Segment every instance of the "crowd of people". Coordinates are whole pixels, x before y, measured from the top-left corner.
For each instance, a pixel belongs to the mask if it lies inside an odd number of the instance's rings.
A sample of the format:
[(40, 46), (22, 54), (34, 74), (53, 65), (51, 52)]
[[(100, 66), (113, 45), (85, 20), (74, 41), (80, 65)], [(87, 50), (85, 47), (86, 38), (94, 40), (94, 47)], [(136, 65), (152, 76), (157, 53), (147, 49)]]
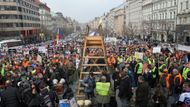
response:
[[(77, 81), (78, 76), (77, 71), (76, 73), (78, 64), (76, 63), (79, 55), (78, 51), (79, 46), (77, 42), (71, 42), (74, 44), (66, 43), (61, 43), (57, 45), (41, 44), (25, 46), (21, 48), (16, 48), (16, 51), (9, 53), (8, 51), (5, 56), (2, 57), (0, 64), (0, 90), (1, 88), (0, 95), (0, 106), (3, 107), (56, 107), (60, 105), (58, 100), (65, 99), (70, 99), (74, 97), (74, 93), (70, 86), (73, 82)], [(38, 51), (38, 47), (43, 47), (41, 46), (45, 47), (44, 53)]]
[[(92, 99), (95, 98), (95, 102), (105, 107), (128, 107), (132, 106), (137, 107), (189, 107), (190, 105), (189, 101), (190, 101), (189, 91), (190, 81), (190, 68), (189, 53), (187, 52), (178, 50), (174, 47), (162, 47), (159, 52), (154, 52), (154, 47), (148, 44), (144, 44), (136, 45), (138, 44), (123, 46), (121, 45), (115, 46), (107, 44), (107, 57), (108, 55), (107, 62), (109, 67), (108, 74), (103, 72), (100, 79), (96, 80), (97, 76), (93, 76), (92, 77), (93, 73), (88, 77), (84, 79), (84, 85), (86, 94), (88, 99)], [(124, 48), (124, 50), (118, 48)]]
[[(86, 72), (91, 72), (84, 79), (80, 81), (84, 87), (84, 91), (86, 98), (92, 101), (92, 106), (95, 105), (98, 107), (104, 106), (105, 107), (128, 107), (132, 106), (137, 107), (190, 107), (190, 65), (189, 54), (188, 52), (180, 51), (174, 48), (172, 52), (169, 48), (162, 48), (159, 53), (154, 53), (154, 49), (152, 45), (146, 44), (137, 44), (122, 46), (124, 45), (116, 45), (106, 44), (108, 69), (103, 69), (101, 74), (97, 76), (93, 73), (99, 69), (90, 69), (90, 71), (86, 67)], [(16, 50), (22, 50), (21, 53), (8, 53), (1, 58), (0, 67), (0, 107), (56, 107), (60, 105), (59, 102), (62, 99), (70, 99), (76, 96), (74, 90), (70, 86), (79, 80), (79, 76), (78, 76), (81, 66), (82, 43), (78, 42), (71, 42), (67, 43), (63, 42), (53, 46), (49, 46), (49, 44), (31, 45)], [(101, 50), (89, 49), (88, 55), (101, 55)], [(34, 50), (41, 45), (47, 48), (46, 53), (42, 53)], [(91, 63), (91, 59), (87, 59), (84, 63)], [(106, 63), (101, 61), (100, 61), (97, 63)], [(121, 52), (120, 48), (124, 48)], [(135, 53), (141, 53), (138, 55)]]

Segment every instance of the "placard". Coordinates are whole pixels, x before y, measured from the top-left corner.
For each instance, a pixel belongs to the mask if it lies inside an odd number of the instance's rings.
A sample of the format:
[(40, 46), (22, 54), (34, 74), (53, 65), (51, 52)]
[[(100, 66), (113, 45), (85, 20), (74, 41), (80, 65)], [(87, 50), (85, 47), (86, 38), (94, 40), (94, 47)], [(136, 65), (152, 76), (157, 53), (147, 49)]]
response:
[(78, 107), (75, 99), (76, 98), (72, 98), (69, 102), (70, 102), (70, 107)]
[(14, 54), (18, 51), (15, 49), (8, 49), (8, 53), (10, 54)]
[(48, 48), (48, 52), (49, 54), (53, 54), (54, 53), (53, 48)]
[(122, 53), (126, 53), (126, 47), (119, 47), (119, 53), (121, 54)]
[(42, 47), (38, 47), (38, 51), (42, 53), (47, 53), (47, 50), (45, 46), (40, 46)]
[(138, 59), (143, 59), (143, 53), (137, 52), (135, 52), (135, 58)]
[(153, 53), (161, 53), (161, 47), (153, 47)]
[(24, 55), (29, 55), (29, 51), (24, 51)]
[(37, 54), (38, 53), (38, 49), (32, 49), (34, 50), (30, 50), (29, 53), (30, 54)]
[(190, 46), (180, 45), (179, 46), (178, 44), (177, 49), (183, 51), (190, 52)]

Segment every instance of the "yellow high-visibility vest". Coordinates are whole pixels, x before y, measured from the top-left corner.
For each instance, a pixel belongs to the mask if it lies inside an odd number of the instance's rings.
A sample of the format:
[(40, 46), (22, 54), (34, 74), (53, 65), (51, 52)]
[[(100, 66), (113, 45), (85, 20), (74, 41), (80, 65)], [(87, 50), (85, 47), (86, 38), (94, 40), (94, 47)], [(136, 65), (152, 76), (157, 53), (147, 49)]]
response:
[(190, 70), (190, 69), (186, 67), (182, 69), (184, 70), (183, 71), (182, 76), (184, 79), (185, 81), (187, 79), (187, 75)]
[(36, 70), (33, 70), (31, 72), (33, 76), (36, 72)]
[(122, 59), (123, 61), (122, 57), (118, 57), (117, 60), (118, 61), (117, 64), (118, 64), (122, 63)]
[(107, 96), (109, 92), (110, 87), (110, 83), (108, 82), (105, 83), (101, 82), (96, 82), (96, 90), (97, 94), (103, 96)]
[(138, 63), (139, 66), (138, 67), (137, 74), (142, 74), (143, 66), (143, 64), (142, 63)]
[(161, 76), (161, 75), (163, 71), (162, 71), (164, 66), (166, 66), (166, 64), (161, 64), (163, 65), (159, 66), (158, 70), (159, 68), (159, 76)]

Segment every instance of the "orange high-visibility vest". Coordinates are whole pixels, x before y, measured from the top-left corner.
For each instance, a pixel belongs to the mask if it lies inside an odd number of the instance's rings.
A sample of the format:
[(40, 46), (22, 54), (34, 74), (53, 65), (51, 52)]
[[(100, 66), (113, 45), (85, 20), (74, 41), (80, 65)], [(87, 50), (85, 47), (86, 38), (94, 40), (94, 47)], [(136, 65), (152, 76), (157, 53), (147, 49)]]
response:
[(27, 67), (29, 66), (29, 61), (23, 61), (22, 65), (26, 68)]
[(111, 66), (115, 64), (116, 63), (116, 59), (113, 57), (109, 57), (108, 60), (108, 65)]
[(56, 63), (56, 59), (54, 59), (53, 58), (52, 63)]
[(170, 86), (170, 80), (171, 74), (168, 74), (166, 78), (166, 86), (169, 90)]
[(111, 66), (112, 65), (111, 61), (111, 57), (108, 57), (108, 65)]
[(180, 84), (182, 84), (182, 79), (183, 81), (181, 74), (179, 74), (175, 76), (174, 79), (174, 85), (176, 85), (176, 79), (179, 78), (180, 80)]
[[(165, 77), (166, 87), (168, 90), (170, 87), (170, 80), (171, 74), (167, 74), (166, 79)], [(160, 80), (161, 80), (164, 74), (164, 73), (160, 76)]]

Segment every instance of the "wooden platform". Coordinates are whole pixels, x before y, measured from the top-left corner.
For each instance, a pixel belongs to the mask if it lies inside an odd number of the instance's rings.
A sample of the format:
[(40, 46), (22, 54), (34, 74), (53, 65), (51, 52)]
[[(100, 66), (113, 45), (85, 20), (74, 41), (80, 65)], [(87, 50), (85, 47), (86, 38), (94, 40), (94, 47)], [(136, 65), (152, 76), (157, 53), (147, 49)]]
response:
[[(91, 73), (93, 68), (99, 69), (95, 72), (92, 73), (95, 75), (101, 75), (101, 67), (103, 67), (107, 68), (106, 52), (104, 51), (106, 51), (104, 43), (104, 40), (102, 36), (86, 36), (84, 40), (84, 42), (83, 51), (81, 68), (80, 77), (77, 88), (77, 96), (76, 94), (77, 99), (80, 99), (85, 100), (85, 95), (83, 91), (84, 91), (84, 87), (82, 87), (82, 85), (80, 81), (84, 79), (84, 77), (88, 76), (89, 74), (89, 70)], [(88, 48), (88, 50), (93, 49), (97, 49), (101, 50), (101, 56), (93, 55), (95, 56), (89, 56), (87, 50)], [(99, 61), (97, 60), (102, 60), (106, 63), (101, 64), (97, 63)], [(87, 59), (89, 60), (93, 63), (87, 64), (89, 63), (85, 63), (86, 58)], [(87, 72), (86, 70), (85, 72), (85, 68), (88, 68)]]

